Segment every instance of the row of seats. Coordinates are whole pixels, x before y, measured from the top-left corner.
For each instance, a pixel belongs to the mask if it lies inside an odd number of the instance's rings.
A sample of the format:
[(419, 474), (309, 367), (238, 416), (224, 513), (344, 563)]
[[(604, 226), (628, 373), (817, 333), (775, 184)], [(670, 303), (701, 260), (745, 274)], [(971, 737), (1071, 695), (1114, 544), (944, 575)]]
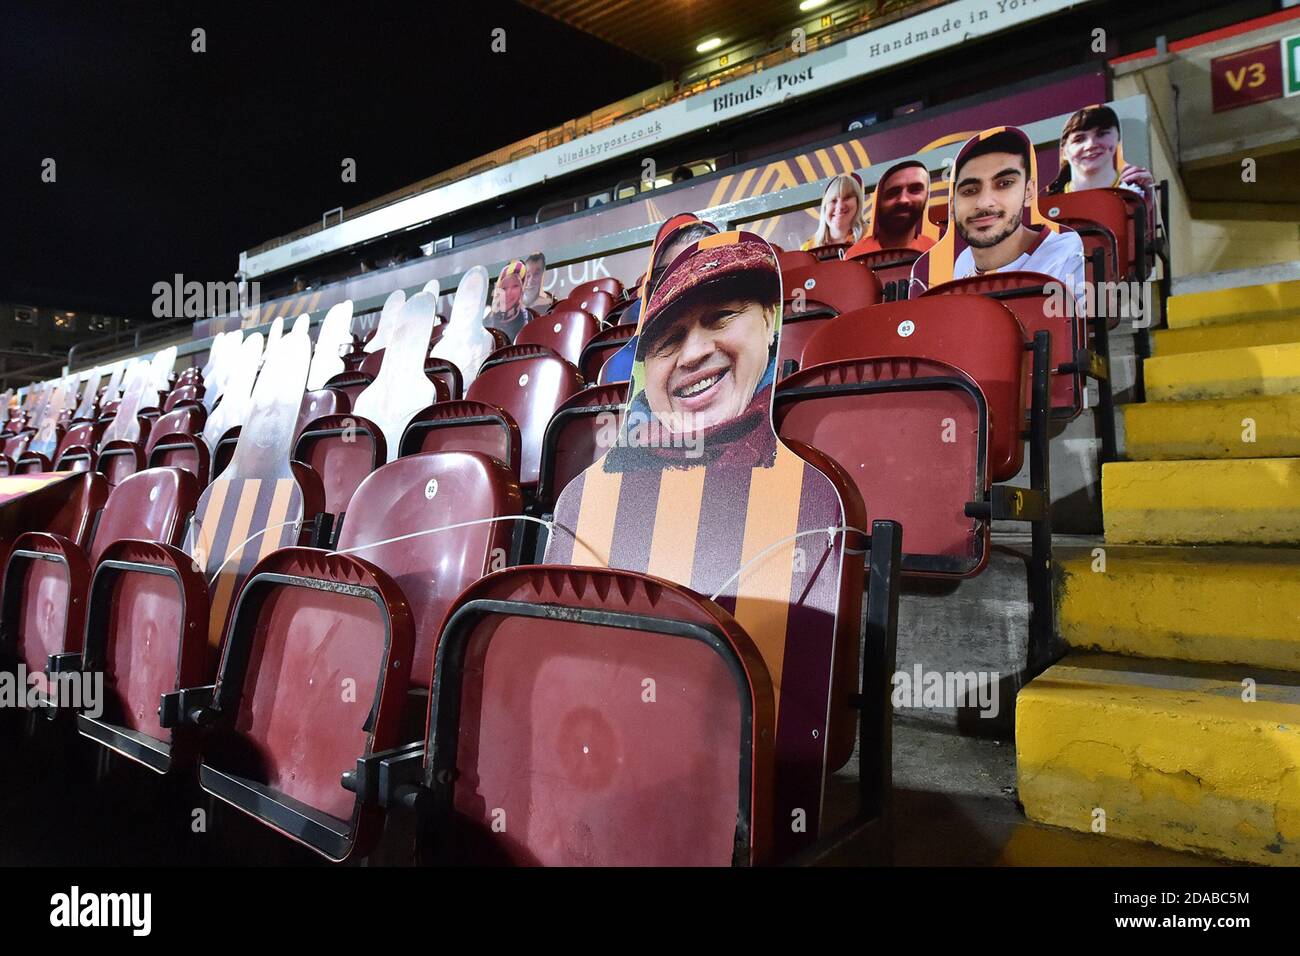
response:
[[(823, 763), (801, 775), (775, 766), (790, 744), (746, 735), (746, 727), (778, 727), (772, 680), (733, 600), (662, 578), (577, 561), (579, 540), (557, 541), (559, 492), (579, 486), (582, 517), (566, 516), (571, 531), (620, 513), (618, 492), (584, 481), (584, 470), (601, 456), (603, 416), (624, 409), (628, 384), (598, 382), (603, 353), (622, 347), (636, 326), (611, 326), (586, 337), (575, 363), (546, 342), (518, 342), (490, 356), (463, 396), (416, 353), (434, 399), (392, 423), (353, 414), (364, 395), (392, 411), (383, 365), (354, 399), (337, 386), (305, 392), (309, 354), (305, 331), (284, 336), (271, 346), (231, 452), (208, 486), (160, 463), (112, 482), (98, 470), (77, 479), (91, 519), (15, 542), (5, 573), (3, 633), (31, 668), (104, 670), (116, 705), (100, 719), (78, 714), (80, 733), (161, 773), (197, 768), (203, 788), (334, 861), (366, 854), (379, 838), (385, 813), (401, 805), (418, 811), (425, 850), (437, 859), (545, 863), (759, 863), (791, 858), (815, 843), (786, 828), (776, 809), (802, 788), (848, 760), (856, 720), (862, 756), (860, 819), (880, 821), (887, 811), (889, 684), (898, 568), (916, 575), (969, 576), (984, 567), (991, 519), (1025, 519), (1034, 529), (1034, 619), (1050, 614), (1047, 418), (1079, 414), (1082, 375), (1103, 370), (1084, 354), (1103, 345), (1105, 322), (1043, 316), (1044, 278), (1001, 274), (936, 287), (918, 299), (887, 302), (881, 278), (863, 262), (833, 259), (793, 262), (782, 270), (786, 317), (772, 419), (801, 464), (835, 487), (845, 527), (871, 531), (870, 539), (827, 543), (833, 584), (822, 600), (853, 625), (836, 652)], [(640, 682), (626, 699), (604, 694), (597, 710), (574, 710), (572, 703), (631, 674), (663, 673), (693, 692), (648, 712)], [(1005, 486), (1022, 466), (1028, 439), (1032, 487)], [(690, 795), (691, 821), (655, 808)], [(554, 732), (582, 751), (545, 752)], [(617, 745), (635, 738), (650, 747), (621, 755)], [(856, 628), (865, 579), (868, 628)], [(177, 527), (191, 510), (196, 517), (182, 543)], [(534, 789), (512, 786), (525, 772)], [(355, 675), (340, 695), (339, 674)], [(592, 828), (577, 836), (567, 820)]]

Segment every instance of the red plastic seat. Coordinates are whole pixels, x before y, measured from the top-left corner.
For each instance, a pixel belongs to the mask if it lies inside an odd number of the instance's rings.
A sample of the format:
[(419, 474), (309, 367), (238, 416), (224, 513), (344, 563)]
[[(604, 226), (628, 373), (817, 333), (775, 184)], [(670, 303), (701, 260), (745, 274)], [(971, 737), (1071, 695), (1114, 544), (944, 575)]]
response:
[(624, 296), (624, 287), (619, 279), (607, 275), (581, 284), (573, 288), (565, 298), (569, 300), (576, 300), (594, 293), (605, 293), (620, 301)]
[(203, 405), (197, 402), (178, 407), (159, 418), (152, 428), (145, 449), (146, 460), (148, 468), (165, 467), (178, 468), (195, 476), (201, 489), (207, 485), (210, 474), (210, 452), (201, 434), (208, 415)]
[(457, 400), (461, 398), (463, 393), (463, 381), (461, 373), (455, 364), (445, 359), (437, 358), (427, 358), (425, 364), (425, 371), (436, 384), (441, 383), (446, 389), (446, 397), (438, 400)]
[(194, 384), (179, 385), (168, 394), (161, 409), (164, 414), (170, 412), (178, 406), (184, 403), (201, 404), (204, 393), (203, 386)]
[(114, 486), (130, 475), (142, 470), (146, 467), (147, 460), (144, 449), (152, 430), (153, 421), (147, 417), (138, 416), (137, 438), (133, 440), (119, 438), (106, 441), (99, 450), (96, 468), (107, 477), (110, 485)]
[(578, 308), (594, 316), (599, 322), (603, 323), (619, 304), (620, 299), (606, 291), (599, 289), (590, 289), (589, 284), (573, 291), (566, 298), (556, 305), (551, 314), (562, 308)]
[(1054, 418), (1072, 420), (1083, 411), (1085, 398), (1084, 373), (1078, 361), (1079, 351), (1087, 346), (1087, 317), (1075, 315), (1072, 305), (1060, 306), (1070, 294), (1062, 283), (1046, 275), (1027, 272), (995, 272), (945, 282), (925, 290), (921, 298), (956, 294), (984, 296), (998, 301), (1014, 313), (1022, 326), (1026, 340), (1031, 340), (1037, 331), (1048, 331), (1051, 336), (1051, 413)]
[(517, 469), (521, 486), (530, 491), (537, 484), (544, 431), (557, 408), (582, 389), (582, 378), (574, 366), (555, 355), (544, 354), (502, 362), (486, 362), (471, 386), (464, 401), (432, 406), (412, 419), (402, 439), (401, 455), (436, 450), (480, 450)]
[[(81, 652), (92, 571), (109, 545), (124, 538), (177, 544), (197, 503), (200, 489), (194, 476), (173, 468), (148, 469), (129, 476), (107, 494), (107, 483), (100, 474), (86, 476), (93, 488), (89, 500), (103, 506), (88, 549), (80, 538), (53, 532), (23, 534), (15, 543), (5, 570), (3, 610), (0, 623), (29, 672), (45, 672), (50, 656)], [(89, 522), (74, 521), (78, 531)]]
[[(444, 452), (406, 457), (378, 469), (361, 484), (341, 532), (336, 553), (300, 548), (283, 549), (262, 560), (252, 572), (228, 630), (214, 694), (220, 727), (204, 754), (200, 775), (203, 788), (334, 861), (367, 853), (383, 813), (373, 797), (365, 765), (400, 745), (415, 742), (414, 752), (421, 752), (427, 697), (407, 688), (427, 689), (432, 681), (433, 639), (448, 608), (466, 586), (505, 564), (517, 522), (489, 520), (521, 514), (519, 487), (500, 463), (476, 453)], [(355, 681), (348, 693), (339, 693), (339, 674)], [(421, 536), (414, 532), (461, 525)], [(347, 774), (351, 792), (340, 781)]]
[(387, 444), (381, 429), (372, 421), (349, 413), (318, 417), (303, 427), (296, 441), (293, 454), (294, 459), (309, 464), (324, 482), (324, 511), (337, 516), (343, 514), (363, 480), (387, 460)]
[(870, 269), (860, 262), (834, 260), (782, 271), (782, 283), (785, 302), (782, 315), (781, 350), (778, 362), (779, 376), (789, 360), (798, 363), (805, 343), (815, 331), (836, 315), (876, 304), (881, 301), (881, 285)]
[(558, 306), (544, 317), (539, 317), (525, 325), (516, 338), (515, 345), (538, 345), (547, 347), (576, 367), (580, 362), (585, 345), (601, 328), (601, 323), (591, 314), (581, 309)]
[(305, 426), (315, 418), (346, 413), (351, 409), (350, 401), (345, 393), (329, 387), (306, 392), (301, 404), (295, 429), (295, 442)]
[(606, 361), (637, 334), (637, 325), (627, 324), (614, 326), (603, 330), (592, 337), (584, 347), (578, 365), (584, 380), (588, 382), (596, 382)]
[(598, 460), (610, 446), (611, 426), (616, 437), (621, 415), (627, 400), (628, 382), (618, 382), (584, 389), (563, 403), (553, 415), (544, 435), (540, 459), (537, 498), (539, 508), (544, 512), (549, 511), (567, 484)]
[(356, 399), (374, 380), (372, 376), (359, 371), (346, 371), (333, 376), (325, 382), (324, 387), (331, 388), (344, 393), (349, 401), (349, 409)]
[(818, 261), (812, 253), (804, 250), (786, 250), (776, 249), (776, 253), (779, 267), (782, 272), (792, 269), (812, 266)]
[(873, 271), (882, 286), (882, 297), (884, 301), (892, 301), (906, 298), (913, 264), (922, 252), (909, 248), (900, 249), (880, 249), (854, 254), (851, 248), (846, 254), (846, 260), (861, 262)]
[(369, 376), (372, 380), (376, 378), (382, 365), (385, 352), (384, 348), (366, 354), (356, 369), (359, 374)]
[(52, 470), (59, 471), (95, 471), (97, 462), (97, 455), (95, 450), (98, 446), (106, 423), (95, 421), (87, 421), (72, 425), (64, 435), (55, 456)]

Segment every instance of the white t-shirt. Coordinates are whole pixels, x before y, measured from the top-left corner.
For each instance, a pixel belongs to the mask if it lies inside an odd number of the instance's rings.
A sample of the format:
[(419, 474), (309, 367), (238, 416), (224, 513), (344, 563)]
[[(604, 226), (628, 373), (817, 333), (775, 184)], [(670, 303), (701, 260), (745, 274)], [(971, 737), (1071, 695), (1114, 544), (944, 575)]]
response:
[[(1084, 249), (1080, 237), (1074, 232), (1049, 232), (1030, 250), (1009, 263), (990, 272), (1028, 271), (1044, 274), (1060, 280), (1075, 297), (1079, 315), (1085, 314), (1086, 293), (1085, 288)], [(975, 265), (972, 251), (968, 246), (958, 256), (954, 264), (953, 279), (964, 278), (980, 274)]]

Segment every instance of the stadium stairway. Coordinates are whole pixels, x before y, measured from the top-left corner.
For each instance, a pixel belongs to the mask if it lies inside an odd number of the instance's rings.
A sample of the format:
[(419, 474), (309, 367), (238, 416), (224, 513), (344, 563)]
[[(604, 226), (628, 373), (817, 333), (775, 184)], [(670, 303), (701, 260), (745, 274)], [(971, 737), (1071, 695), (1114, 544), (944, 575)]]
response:
[(1124, 458), (1102, 469), (1105, 538), (1057, 547), (1057, 630), (1069, 653), (1019, 691), (1015, 717), (1018, 796), (1030, 821), (1239, 862), (1284, 865), (1300, 864), (1300, 280), (1174, 295), (1169, 301), (1167, 328), (1153, 332), (1151, 356), (1144, 361), (1145, 403), (1122, 406)]

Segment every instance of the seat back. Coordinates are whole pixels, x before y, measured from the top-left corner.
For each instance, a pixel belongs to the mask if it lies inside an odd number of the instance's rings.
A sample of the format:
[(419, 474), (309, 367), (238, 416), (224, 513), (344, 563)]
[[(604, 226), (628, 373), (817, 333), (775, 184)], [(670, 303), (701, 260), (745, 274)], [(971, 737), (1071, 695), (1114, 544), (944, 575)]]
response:
[(526, 488), (535, 486), (538, 479), (542, 442), (546, 428), (552, 416), (561, 405), (582, 389), (582, 380), (577, 368), (557, 356), (540, 355), (504, 363), (487, 365), (467, 391), (467, 400), (493, 406), (506, 411), (520, 429), (520, 484)]
[[(463, 380), (459, 369), (452, 363), (444, 359), (431, 357), (425, 360), (425, 372), (436, 384), (440, 384), (440, 401), (459, 400), (463, 394)], [(442, 396), (441, 388), (446, 389), (446, 395)]]
[(95, 450), (99, 445), (101, 435), (106, 425), (102, 422), (84, 421), (71, 426), (64, 435), (55, 456), (53, 470), (87, 471), (93, 469), (96, 457)]
[(184, 534), (190, 517), (195, 513), (202, 488), (194, 474), (175, 468), (157, 467), (144, 470), (127, 477), (109, 493), (91, 543), (89, 554), (91, 568), (95, 566), (106, 548), (114, 542), (125, 539), (136, 539), (177, 545)]
[[(1085, 317), (1077, 314), (1072, 297), (1063, 284), (1050, 276), (1026, 272), (994, 272), (950, 281), (926, 290), (922, 297), (939, 297), (952, 294), (979, 295), (996, 300), (1008, 308), (1019, 320), (1026, 339), (1031, 341), (1036, 331), (1049, 331), (1051, 338), (1050, 412), (1053, 418), (1070, 420), (1078, 416), (1085, 407), (1085, 383), (1082, 368), (1061, 372), (1061, 367), (1075, 362), (1077, 350), (1086, 346), (1087, 326)], [(1026, 380), (1026, 405), (1030, 404), (1029, 393), (1030, 383)]]
[(989, 522), (965, 516), (966, 504), (982, 500), (989, 486), (987, 459), (988, 409), (980, 387), (956, 366), (930, 359), (881, 357), (838, 361), (809, 367), (783, 380), (774, 399), (773, 417), (782, 439), (803, 441), (830, 456), (851, 477), (868, 509), (868, 520), (898, 520), (906, 530), (903, 570), (909, 574), (963, 576), (979, 573), (988, 557)]
[(876, 249), (845, 257), (850, 260), (861, 262), (872, 270), (881, 284), (883, 300), (890, 301), (907, 298), (912, 267), (922, 252), (912, 249)]
[(573, 288), (565, 298), (571, 300), (580, 300), (582, 297), (596, 293), (604, 293), (610, 295), (616, 300), (622, 300), (624, 293), (623, 283), (615, 277), (605, 276), (584, 283)]
[(351, 413), (323, 416), (312, 420), (299, 433), (294, 446), (293, 459), (310, 465), (323, 481), (325, 512), (338, 516), (345, 512), (357, 488), (368, 475), (389, 459), (389, 448), (383, 430), (377, 423)]
[(345, 393), (330, 387), (309, 391), (305, 393), (301, 404), (295, 429), (295, 442), (307, 424), (317, 417), (344, 414), (350, 410), (350, 401)]
[(211, 452), (202, 436), (207, 413), (201, 404), (183, 405), (161, 416), (154, 424), (145, 447), (145, 461), (148, 468), (168, 467), (180, 469), (194, 476), (201, 487), (205, 487), (210, 477), (211, 463)]
[(831, 260), (782, 272), (782, 281), (785, 304), (783, 312), (782, 351), (778, 361), (778, 375), (783, 373), (788, 361), (798, 363), (804, 344), (816, 329), (836, 315), (881, 302), (881, 285), (868, 266), (856, 261)]
[(589, 288), (590, 284), (573, 292), (555, 307), (558, 309), (567, 307), (581, 309), (603, 323), (610, 314), (615, 310), (620, 300), (606, 291)]
[(580, 362), (585, 345), (601, 328), (600, 322), (591, 314), (579, 308), (558, 306), (544, 317), (538, 317), (526, 324), (516, 338), (515, 345), (537, 345), (547, 347), (576, 367)]
[[(844, 360), (900, 357), (933, 361), (955, 366), (976, 383), (985, 397), (991, 424), (989, 442), (989, 474), (993, 481), (1009, 480), (1020, 470), (1024, 456), (1025, 386), (1028, 363), (1024, 334), (1014, 315), (1001, 303), (979, 296), (965, 295), (958, 299), (931, 297), (882, 304), (840, 316), (828, 323), (805, 345), (801, 365), (804, 370)], [(911, 550), (906, 540), (903, 549)]]
[(168, 413), (183, 403), (200, 404), (204, 391), (202, 385), (189, 385), (179, 385), (170, 392), (164, 402), (161, 412)]
[(583, 348), (578, 365), (585, 382), (597, 382), (602, 367), (609, 358), (636, 335), (637, 326), (628, 324), (610, 327), (595, 334)]
[(627, 382), (619, 382), (584, 389), (563, 403), (551, 418), (543, 438), (537, 490), (538, 505), (545, 511), (549, 510), (568, 483), (597, 461), (612, 444), (619, 431), (619, 419), (627, 400)]

